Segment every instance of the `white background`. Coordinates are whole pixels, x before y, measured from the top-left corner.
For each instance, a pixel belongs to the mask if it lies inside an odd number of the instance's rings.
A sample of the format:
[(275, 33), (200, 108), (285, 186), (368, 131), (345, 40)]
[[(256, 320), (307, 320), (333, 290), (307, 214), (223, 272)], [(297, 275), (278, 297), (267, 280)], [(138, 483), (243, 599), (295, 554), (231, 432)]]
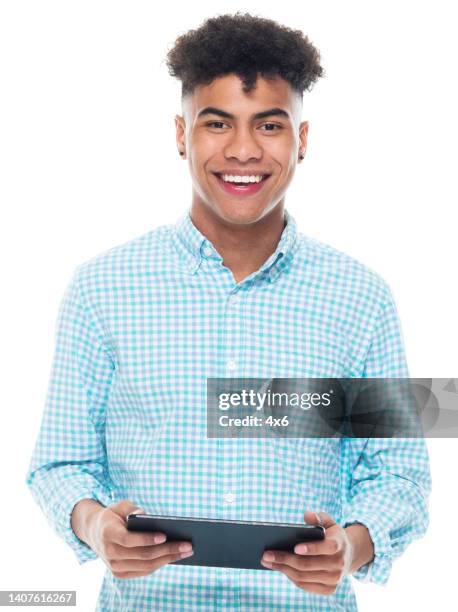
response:
[[(392, 287), (401, 319), (412, 377), (452, 377), (458, 375), (456, 179), (457, 108), (456, 81), (457, 42), (451, 2), (383, 1), (247, 3), (243, 5), (207, 2), (153, 6), (152, 2), (55, 1), (25, 2), (17, 0), (0, 4), (0, 40), (1, 286), (1, 354), (2, 390), (0, 538), (4, 568), (0, 574), (0, 589), (77, 589), (78, 611), (93, 610), (105, 567), (99, 560), (79, 566), (71, 550), (52, 531), (23, 483), (42, 414), (53, 349), (53, 334), (59, 301), (75, 266), (92, 256), (177, 218), (190, 204), (191, 186), (187, 166), (176, 151), (173, 117), (179, 110), (179, 82), (169, 76), (163, 59), (177, 36), (213, 15), (244, 9), (304, 31), (320, 50), (326, 75), (305, 98), (303, 118), (310, 121), (308, 152), (287, 194), (286, 206), (295, 217), (301, 231), (341, 249), (380, 273)], [(414, 543), (397, 562), (387, 587), (354, 582), (361, 611), (456, 609), (456, 529), (458, 440), (429, 440), (433, 478), (430, 527), (426, 537)]]

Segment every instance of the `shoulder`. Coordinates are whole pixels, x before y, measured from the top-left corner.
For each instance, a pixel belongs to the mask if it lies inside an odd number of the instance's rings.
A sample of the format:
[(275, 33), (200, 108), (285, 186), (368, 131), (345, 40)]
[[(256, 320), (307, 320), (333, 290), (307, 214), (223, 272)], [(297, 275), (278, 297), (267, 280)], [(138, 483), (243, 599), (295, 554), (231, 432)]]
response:
[(378, 272), (354, 257), (324, 242), (318, 240), (299, 231), (298, 235), (300, 243), (299, 254), (299, 263), (302, 269), (300, 274), (316, 287), (331, 293), (337, 298), (350, 300), (355, 307), (359, 305), (365, 309), (371, 309), (377, 305), (385, 303), (391, 299), (391, 291), (388, 283)]
[(79, 264), (76, 268), (74, 274), (80, 284), (87, 287), (102, 285), (106, 288), (111, 284), (121, 280), (133, 280), (138, 277), (146, 276), (168, 259), (169, 249), (173, 224), (166, 224), (155, 228), (131, 239), (100, 252)]

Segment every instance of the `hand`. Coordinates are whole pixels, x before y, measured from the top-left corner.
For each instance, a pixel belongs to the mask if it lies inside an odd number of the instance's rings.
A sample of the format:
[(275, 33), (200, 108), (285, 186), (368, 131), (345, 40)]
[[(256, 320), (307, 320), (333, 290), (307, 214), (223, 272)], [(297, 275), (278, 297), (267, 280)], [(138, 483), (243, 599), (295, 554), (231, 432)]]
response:
[[(276, 550), (270, 551), (265, 551), (261, 563), (266, 567), (283, 572), (294, 584), (303, 590), (318, 594), (330, 595), (336, 592), (337, 586), (343, 577), (351, 571), (354, 553), (352, 542), (346, 530), (339, 525), (327, 514), (323, 512), (317, 513), (307, 511), (304, 515), (305, 523), (316, 524), (321, 524), (326, 530), (325, 540), (297, 544), (294, 549), (294, 553)], [(269, 557), (268, 553), (272, 554), (274, 558)], [(363, 525), (357, 527), (366, 529)]]
[[(101, 558), (116, 578), (133, 578), (147, 575), (168, 563), (193, 555), (192, 546), (189, 542), (177, 542), (163, 543), (167, 540), (165, 534), (156, 532), (136, 532), (127, 530), (126, 521), (128, 513), (146, 513), (126, 499), (105, 508), (98, 503), (91, 505), (89, 513), (85, 516), (84, 540)], [(79, 504), (91, 500), (82, 500), (74, 507), (74, 513)]]

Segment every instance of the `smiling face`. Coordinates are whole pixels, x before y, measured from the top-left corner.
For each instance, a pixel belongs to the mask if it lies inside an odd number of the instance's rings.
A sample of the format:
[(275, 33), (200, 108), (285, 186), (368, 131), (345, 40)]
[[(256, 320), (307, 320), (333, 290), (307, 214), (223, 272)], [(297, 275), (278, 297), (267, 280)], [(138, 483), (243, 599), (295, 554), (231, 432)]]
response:
[[(235, 73), (215, 79), (211, 84), (198, 86), (193, 93), (183, 100), (183, 117), (175, 116), (176, 138), (179, 151), (184, 151), (188, 161), (193, 187), (192, 207), (230, 223), (248, 224), (258, 221), (279, 205), (283, 206), (285, 193), (292, 180), (300, 153), (305, 154), (307, 140), (308, 122), (300, 122), (302, 107), (301, 98), (283, 78), (267, 79), (259, 76), (254, 91), (243, 93), (241, 80)], [(239, 186), (230, 180), (244, 183)]]

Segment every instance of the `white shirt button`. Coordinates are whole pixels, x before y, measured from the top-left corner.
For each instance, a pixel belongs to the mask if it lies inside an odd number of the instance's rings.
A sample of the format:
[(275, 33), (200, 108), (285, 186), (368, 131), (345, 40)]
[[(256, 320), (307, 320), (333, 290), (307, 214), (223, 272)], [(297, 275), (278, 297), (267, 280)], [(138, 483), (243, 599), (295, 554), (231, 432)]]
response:
[(204, 255), (208, 257), (210, 257), (211, 256), (213, 252), (211, 248), (207, 246), (203, 250)]
[(228, 301), (229, 305), (233, 306), (238, 304), (239, 298), (237, 295), (231, 295), (230, 297), (229, 295)]
[(234, 360), (229, 360), (227, 363), (227, 368), (232, 371), (236, 369), (236, 364)]
[(228, 503), (230, 503), (234, 502), (235, 498), (235, 495), (232, 493), (228, 493), (224, 495), (224, 501)]

